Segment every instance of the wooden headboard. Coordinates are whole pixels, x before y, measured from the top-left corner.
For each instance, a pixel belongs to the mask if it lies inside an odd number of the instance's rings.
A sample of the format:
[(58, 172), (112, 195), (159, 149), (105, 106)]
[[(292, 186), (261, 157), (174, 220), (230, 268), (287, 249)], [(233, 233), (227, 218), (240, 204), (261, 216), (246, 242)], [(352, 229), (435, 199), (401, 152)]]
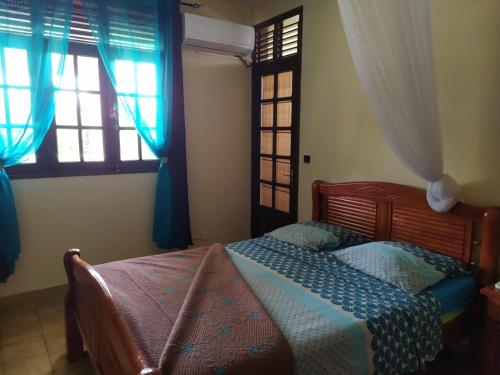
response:
[[(494, 282), (500, 251), (500, 207), (480, 207), (459, 203), (448, 213), (437, 213), (428, 206), (424, 190), (408, 186), (390, 183), (370, 182), (330, 183), (315, 180), (312, 187), (313, 199), (313, 220), (344, 226), (375, 241), (384, 240), (410, 242), (441, 254), (447, 255), (464, 262), (477, 272), (477, 278), (482, 286)], [(473, 252), (474, 247), (479, 249), (479, 261), (474, 261)]]

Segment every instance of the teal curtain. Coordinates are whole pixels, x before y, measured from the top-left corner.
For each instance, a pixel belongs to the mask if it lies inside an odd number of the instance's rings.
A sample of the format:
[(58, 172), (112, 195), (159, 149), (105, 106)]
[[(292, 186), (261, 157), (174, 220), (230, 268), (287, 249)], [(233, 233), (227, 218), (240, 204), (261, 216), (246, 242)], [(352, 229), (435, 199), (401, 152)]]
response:
[(175, 54), (174, 32), (180, 30), (175, 21), (179, 15), (178, 0), (84, 0), (85, 10), (102, 59), (117, 95), (119, 124), (133, 123), (141, 137), (150, 149), (161, 161), (158, 172), (153, 230), (153, 239), (160, 248), (185, 247), (191, 243), (190, 232), (178, 228), (179, 201), (175, 196), (174, 184), (171, 149), (173, 122), (175, 117), (174, 108), (174, 92), (175, 82), (174, 71), (176, 55), (180, 59), (180, 49)]
[(15, 204), (8, 176), (4, 168), (33, 158), (34, 154), (41, 144), (53, 120), (55, 109), (53, 90), (53, 80), (58, 80), (64, 67), (64, 59), (67, 49), (72, 9), (72, 0), (41, 0), (26, 2), (11, 0), (0, 0), (0, 9), (3, 16), (0, 20), (0, 281), (4, 283), (14, 271), (14, 264), (20, 252), (20, 244)]

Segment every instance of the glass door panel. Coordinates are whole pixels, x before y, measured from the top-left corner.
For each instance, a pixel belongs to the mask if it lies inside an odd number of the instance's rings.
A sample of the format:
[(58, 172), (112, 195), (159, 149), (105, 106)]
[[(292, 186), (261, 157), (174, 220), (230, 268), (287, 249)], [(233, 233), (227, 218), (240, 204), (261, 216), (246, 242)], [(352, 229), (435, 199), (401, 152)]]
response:
[(288, 97), (292, 96), (293, 78), (293, 71), (286, 71), (288, 72), (283, 72), (278, 74), (278, 98), (281, 98)]

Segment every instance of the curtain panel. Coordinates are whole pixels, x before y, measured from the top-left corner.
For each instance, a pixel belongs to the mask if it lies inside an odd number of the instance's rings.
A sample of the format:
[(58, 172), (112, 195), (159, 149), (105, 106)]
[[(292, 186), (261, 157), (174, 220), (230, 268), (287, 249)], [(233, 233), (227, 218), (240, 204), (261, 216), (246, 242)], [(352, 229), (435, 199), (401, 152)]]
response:
[(342, 21), (356, 70), (372, 111), (383, 133), (394, 153), (413, 172), (428, 182), (427, 199), (430, 206), (437, 211), (448, 211), (457, 203), (458, 185), (451, 177), (443, 173), (443, 160), (441, 134), (438, 120), (437, 99), (435, 84), (430, 18), (430, 0), (407, 1), (395, 0), (338, 0)]
[(55, 113), (54, 90), (61, 78), (67, 50), (73, 0), (0, 0), (0, 191), (0, 281), (4, 283), (14, 271), (14, 264), (19, 255), (21, 248), (15, 203), (9, 179), (4, 167), (15, 165), (34, 155), (41, 144), (52, 122)]
[(86, 15), (104, 65), (117, 94), (119, 123), (133, 123), (141, 137), (154, 154), (161, 160), (157, 178), (153, 230), (153, 239), (159, 248), (184, 248), (191, 244), (187, 187), (182, 76), (181, 38), (182, 30), (179, 0), (84, 0), (84, 7)]

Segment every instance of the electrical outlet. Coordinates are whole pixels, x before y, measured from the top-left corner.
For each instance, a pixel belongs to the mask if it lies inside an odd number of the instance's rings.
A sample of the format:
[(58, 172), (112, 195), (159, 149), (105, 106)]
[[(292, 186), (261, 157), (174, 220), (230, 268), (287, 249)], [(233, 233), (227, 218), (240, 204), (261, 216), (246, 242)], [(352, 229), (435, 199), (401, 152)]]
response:
[(207, 241), (208, 239), (208, 233), (204, 232), (203, 231), (200, 235), (202, 241)]

